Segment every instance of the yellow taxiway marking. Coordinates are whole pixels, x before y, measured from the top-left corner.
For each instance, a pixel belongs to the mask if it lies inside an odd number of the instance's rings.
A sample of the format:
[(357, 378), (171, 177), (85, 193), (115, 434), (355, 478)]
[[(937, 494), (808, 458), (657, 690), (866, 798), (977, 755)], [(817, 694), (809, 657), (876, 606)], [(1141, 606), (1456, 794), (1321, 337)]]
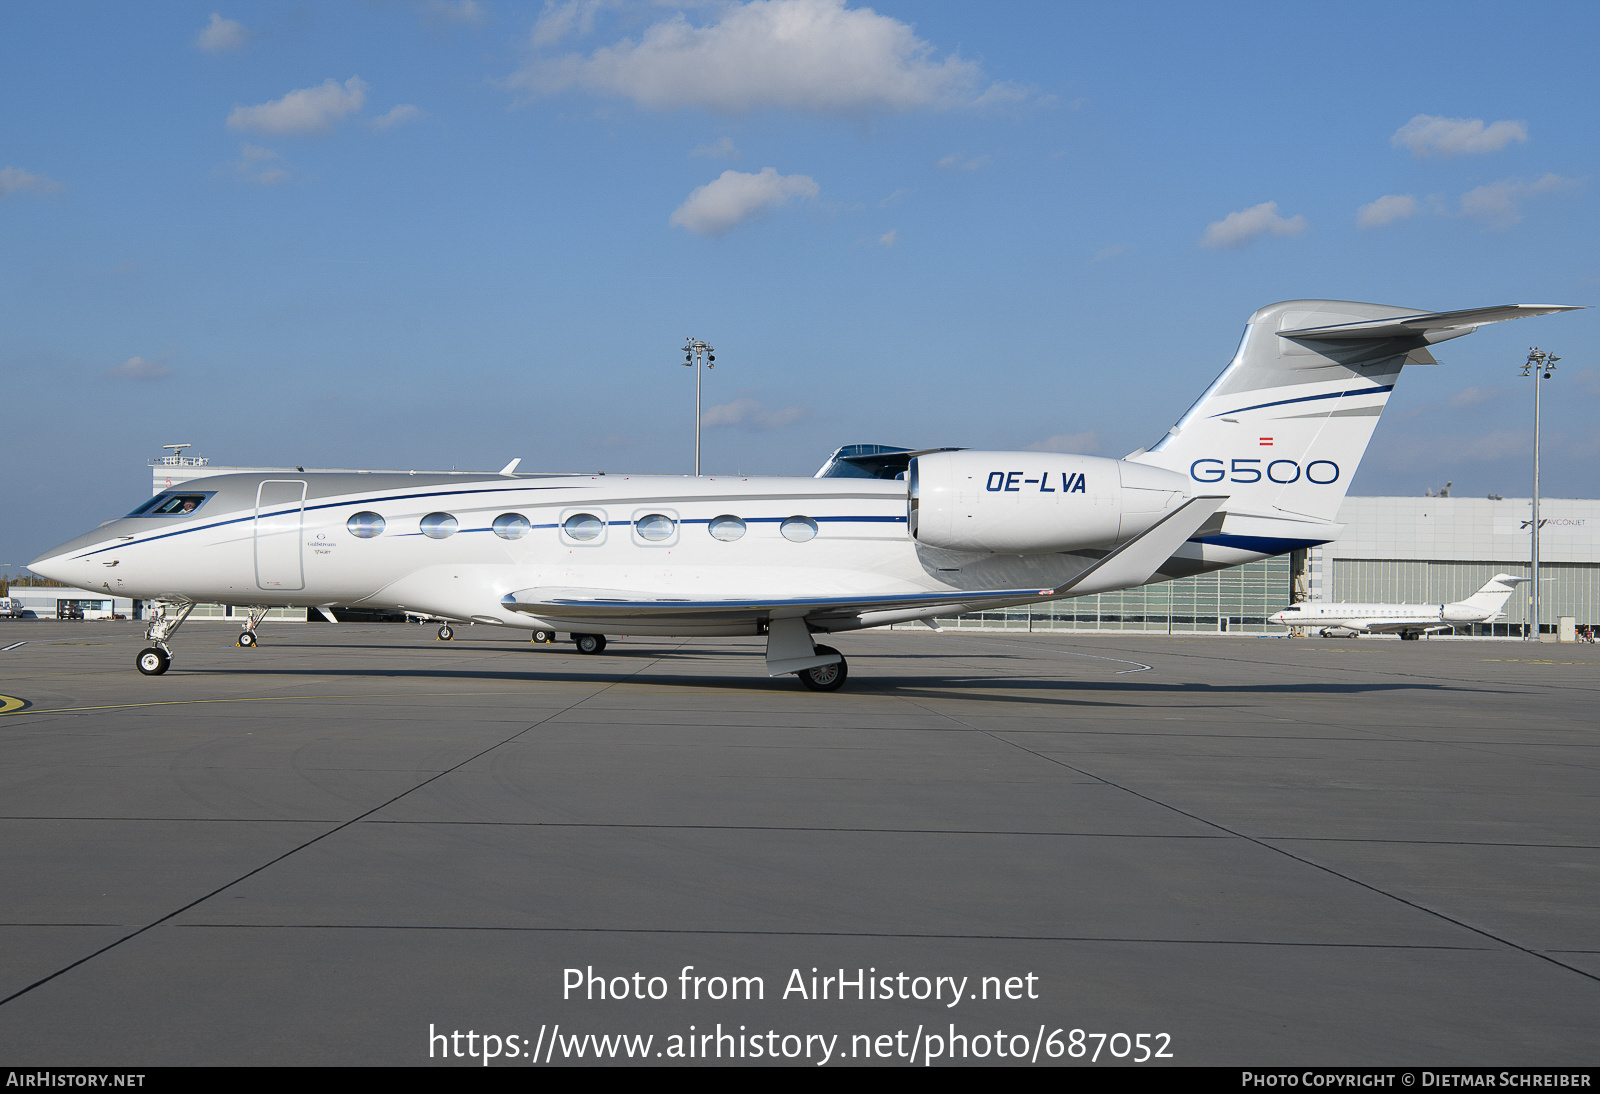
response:
[(27, 701), (21, 698), (0, 695), (0, 715), (7, 714), (21, 709), (27, 706)]

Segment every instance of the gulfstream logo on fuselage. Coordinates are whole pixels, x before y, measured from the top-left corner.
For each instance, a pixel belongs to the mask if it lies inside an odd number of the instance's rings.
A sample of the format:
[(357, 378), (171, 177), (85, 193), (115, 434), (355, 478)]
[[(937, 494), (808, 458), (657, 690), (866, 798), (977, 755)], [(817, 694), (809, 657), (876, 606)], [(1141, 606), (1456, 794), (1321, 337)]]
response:
[[(1023, 485), (1033, 486), (1040, 492), (1086, 492), (1085, 474), (1062, 472), (1055, 474), (1046, 473), (1036, 478), (1023, 478), (1024, 471), (1001, 472), (995, 471), (988, 474), (985, 490), (993, 492), (1020, 492)], [(1052, 484), (1059, 481), (1059, 490)]]
[(1264, 477), (1269, 481), (1280, 484), (1294, 483), (1302, 477), (1313, 484), (1326, 485), (1337, 482), (1341, 471), (1336, 463), (1326, 460), (1310, 461), (1303, 469), (1297, 461), (1285, 459), (1268, 461), (1252, 458), (1236, 458), (1231, 461), (1231, 467), (1221, 459), (1201, 458), (1191, 464), (1190, 475), (1197, 482), (1214, 483), (1226, 479), (1231, 482), (1246, 484), (1260, 482)]

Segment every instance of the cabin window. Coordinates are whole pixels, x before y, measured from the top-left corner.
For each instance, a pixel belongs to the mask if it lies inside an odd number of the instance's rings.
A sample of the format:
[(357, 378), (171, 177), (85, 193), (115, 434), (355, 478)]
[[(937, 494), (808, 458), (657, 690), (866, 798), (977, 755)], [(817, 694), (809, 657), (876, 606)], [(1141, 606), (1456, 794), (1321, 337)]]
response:
[(531, 525), (528, 519), (520, 514), (512, 513), (507, 513), (496, 517), (492, 524), (492, 528), (495, 534), (505, 540), (517, 540), (527, 535), (531, 529)]
[(356, 537), (370, 539), (382, 534), (385, 528), (385, 519), (376, 512), (364, 511), (352, 515), (347, 522), (347, 530)]
[(586, 513), (579, 513), (567, 518), (562, 527), (571, 539), (581, 542), (593, 541), (601, 536), (605, 523), (597, 516)]
[(805, 542), (812, 539), (817, 535), (818, 527), (815, 521), (803, 516), (793, 516), (783, 521), (780, 526), (781, 534), (788, 540), (792, 542)]
[(711, 520), (708, 525), (708, 530), (712, 537), (720, 541), (729, 542), (738, 540), (745, 534), (746, 528), (745, 522), (736, 516), (728, 515), (723, 515)]
[(423, 535), (435, 539), (446, 539), (457, 532), (459, 525), (457, 519), (452, 515), (440, 512), (436, 512), (425, 516), (420, 523), (420, 529)]
[(641, 517), (635, 523), (636, 531), (640, 538), (652, 542), (660, 542), (671, 538), (675, 531), (675, 523), (671, 517), (657, 513)]

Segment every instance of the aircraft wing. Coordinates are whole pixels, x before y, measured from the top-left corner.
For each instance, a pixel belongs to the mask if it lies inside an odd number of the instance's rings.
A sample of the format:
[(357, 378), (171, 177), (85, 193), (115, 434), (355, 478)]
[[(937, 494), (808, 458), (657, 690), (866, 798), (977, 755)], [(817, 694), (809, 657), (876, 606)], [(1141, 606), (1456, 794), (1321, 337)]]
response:
[(1420, 618), (1407, 620), (1386, 619), (1379, 621), (1351, 621), (1348, 625), (1362, 629), (1372, 633), (1394, 633), (1418, 630), (1434, 630), (1449, 629), (1450, 625), (1435, 618), (1429, 619)]
[(807, 616), (820, 613), (855, 614), (867, 611), (928, 608), (949, 606), (958, 613), (983, 607), (1038, 599), (1051, 595), (1052, 589), (979, 590), (856, 596), (742, 598), (705, 599), (670, 597), (638, 591), (556, 588), (535, 588), (507, 594), (501, 602), (505, 608), (544, 617), (591, 620), (597, 623), (624, 618), (694, 616), (709, 622), (719, 616), (743, 617), (752, 615)]
[(1282, 338), (1315, 340), (1378, 339), (1424, 334), (1434, 331), (1458, 330), (1464, 333), (1476, 326), (1513, 319), (1583, 309), (1578, 306), (1509, 304), (1493, 307), (1434, 313), (1422, 313), (1408, 316), (1278, 332)]

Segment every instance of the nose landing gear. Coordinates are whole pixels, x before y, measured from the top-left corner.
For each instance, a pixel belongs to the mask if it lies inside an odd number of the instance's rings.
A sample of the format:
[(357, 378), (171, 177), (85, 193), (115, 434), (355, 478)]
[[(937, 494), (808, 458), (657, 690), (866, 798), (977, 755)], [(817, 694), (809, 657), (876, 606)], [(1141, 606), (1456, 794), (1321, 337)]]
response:
[(188, 617), (194, 606), (194, 602), (183, 602), (174, 615), (171, 611), (172, 604), (168, 602), (156, 602), (145, 636), (153, 645), (140, 651), (136, 658), (136, 666), (142, 675), (160, 675), (166, 672), (171, 662), (171, 652), (167, 642)]
[(436, 635), (440, 641), (451, 641), (453, 638), (453, 629), (447, 624), (440, 626)]

